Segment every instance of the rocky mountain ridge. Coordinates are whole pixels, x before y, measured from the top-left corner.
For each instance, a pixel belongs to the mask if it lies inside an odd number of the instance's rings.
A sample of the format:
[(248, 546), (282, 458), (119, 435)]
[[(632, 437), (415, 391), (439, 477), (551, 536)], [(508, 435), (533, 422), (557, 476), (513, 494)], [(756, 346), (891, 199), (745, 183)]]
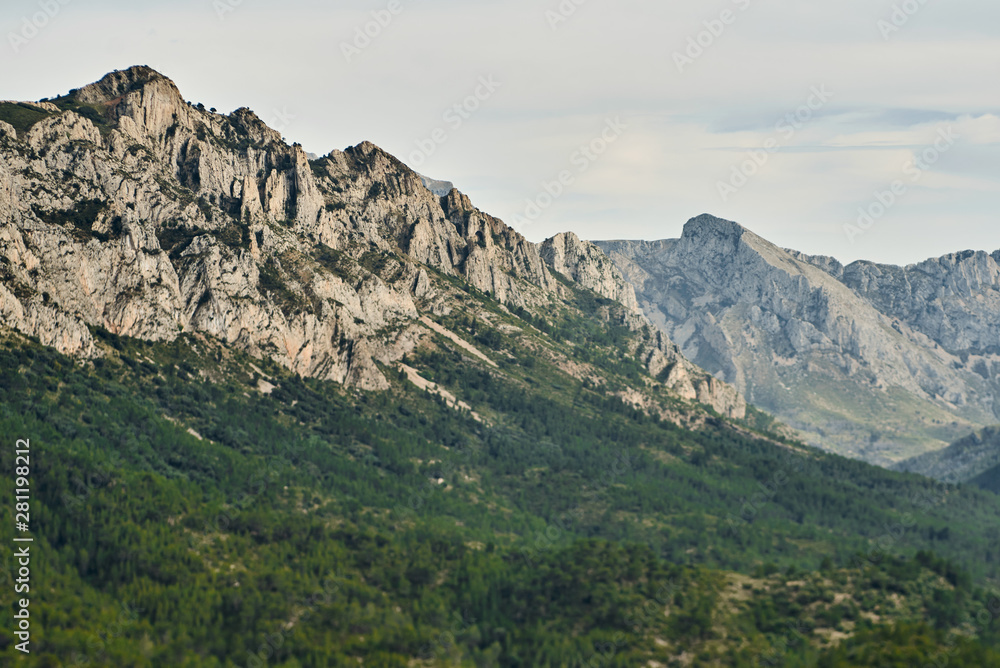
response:
[(148, 67), (135, 67), (112, 73), (65, 96), (38, 103), (0, 103), (0, 163), (0, 321), (68, 354), (95, 355), (93, 328), (150, 340), (168, 341), (185, 332), (206, 334), (258, 356), (269, 356), (293, 371), (368, 389), (385, 388), (384, 367), (395, 365), (430, 332), (419, 317), (449, 312), (450, 281), (458, 280), (510, 307), (540, 313), (569, 292), (542, 258), (557, 262), (564, 277), (624, 305), (624, 322), (645, 340), (633, 352), (657, 375), (669, 370), (664, 383), (682, 397), (709, 403), (723, 414), (741, 417), (745, 405), (734, 391), (690, 364), (639, 312), (630, 288), (592, 246), (567, 236), (538, 247), (499, 220), (476, 209), (467, 196), (452, 188), (442, 197), (429, 190), (427, 180), (369, 142), (312, 160), (298, 144), (288, 145), (247, 108), (223, 116), (186, 102), (173, 82)]
[(797, 428), (813, 444), (883, 464), (942, 447), (982, 426), (997, 422), (1000, 363), (1000, 268), (997, 253), (959, 253), (903, 268), (858, 261), (845, 267), (832, 258), (810, 256), (777, 247), (735, 223), (706, 215), (689, 220), (680, 239), (649, 242), (625, 241), (595, 242), (608, 254), (633, 286), (645, 314), (663, 329), (689, 359), (737, 387), (751, 401)]

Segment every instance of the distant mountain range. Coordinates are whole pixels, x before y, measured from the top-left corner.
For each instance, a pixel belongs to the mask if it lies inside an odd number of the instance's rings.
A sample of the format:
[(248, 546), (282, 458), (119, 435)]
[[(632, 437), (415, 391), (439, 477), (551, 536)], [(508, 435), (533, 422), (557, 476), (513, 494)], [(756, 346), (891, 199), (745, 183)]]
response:
[(1000, 252), (962, 252), (904, 267), (858, 262), (845, 266), (834, 259), (779, 248), (736, 223), (705, 215), (687, 222), (680, 240), (597, 242), (635, 288), (642, 310), (672, 338), (687, 358), (739, 389), (750, 402), (778, 416), (818, 447), (885, 465), (941, 448), (983, 426), (997, 423), (1000, 409)]

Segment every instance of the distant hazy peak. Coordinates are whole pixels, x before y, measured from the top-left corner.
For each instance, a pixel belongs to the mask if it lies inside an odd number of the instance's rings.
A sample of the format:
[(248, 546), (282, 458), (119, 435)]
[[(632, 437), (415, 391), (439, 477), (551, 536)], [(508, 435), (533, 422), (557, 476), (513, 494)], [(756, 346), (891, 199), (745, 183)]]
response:
[(995, 399), (1000, 396), (1000, 269), (996, 260), (1000, 253), (958, 252), (904, 267), (859, 261), (845, 267), (833, 257), (807, 254), (779, 247), (734, 222), (703, 214), (688, 221), (679, 240), (655, 242), (598, 242), (636, 289), (636, 297), (648, 318), (660, 326), (691, 360), (735, 386), (753, 402), (783, 418), (812, 443), (881, 464), (936, 447), (998, 419)]
[(717, 217), (710, 214), (703, 214), (690, 219), (684, 226), (682, 238), (694, 239), (706, 235), (733, 237), (740, 237), (749, 230), (735, 222)]
[(441, 197), (446, 197), (455, 187), (452, 182), (433, 179), (423, 175), (419, 175), (425, 187), (436, 196)]

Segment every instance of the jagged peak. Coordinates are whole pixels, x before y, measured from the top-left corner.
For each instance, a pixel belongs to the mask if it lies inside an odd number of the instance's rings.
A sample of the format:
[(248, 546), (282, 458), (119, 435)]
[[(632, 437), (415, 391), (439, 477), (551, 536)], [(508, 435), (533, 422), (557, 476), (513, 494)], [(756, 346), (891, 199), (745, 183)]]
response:
[(366, 140), (354, 146), (346, 148), (344, 153), (367, 164), (378, 164), (379, 159), (386, 164), (391, 165), (398, 170), (410, 174), (415, 181), (419, 181), (422, 185), (421, 177), (395, 156), (370, 141)]
[(453, 188), (442, 198), (441, 203), (444, 210), (448, 215), (455, 213), (468, 213), (476, 210), (469, 197), (457, 189)]
[(397, 158), (393, 155), (367, 139), (354, 146), (345, 149), (345, 152), (361, 157), (381, 156), (394, 162), (399, 162)]
[(539, 246), (539, 251), (546, 263), (554, 267), (562, 273), (571, 273), (555, 265), (563, 263), (566, 255), (576, 255), (577, 259), (585, 257), (598, 268), (615, 267), (604, 250), (591, 241), (583, 240), (575, 233), (571, 231), (566, 231), (555, 235), (542, 242)]
[(539, 253), (543, 261), (553, 270), (589, 289), (625, 305), (630, 311), (639, 312), (639, 306), (636, 300), (634, 288), (626, 281), (617, 267), (601, 248), (591, 242), (582, 240), (574, 232), (563, 232), (544, 241), (539, 247)]
[(834, 277), (838, 279), (842, 278), (845, 272), (845, 266), (838, 260), (832, 256), (807, 254), (793, 249), (784, 249), (784, 251), (797, 260), (817, 267)]
[(266, 127), (266, 123), (251, 109), (248, 107), (240, 107), (232, 112), (230, 115), (230, 119), (234, 121), (238, 121), (246, 127), (252, 127), (262, 126)]
[(176, 85), (168, 78), (150, 67), (143, 65), (130, 67), (124, 70), (116, 70), (107, 74), (98, 81), (71, 92), (71, 96), (79, 102), (94, 104), (106, 103), (122, 97), (130, 92), (140, 89), (154, 81), (164, 81), (176, 91)]

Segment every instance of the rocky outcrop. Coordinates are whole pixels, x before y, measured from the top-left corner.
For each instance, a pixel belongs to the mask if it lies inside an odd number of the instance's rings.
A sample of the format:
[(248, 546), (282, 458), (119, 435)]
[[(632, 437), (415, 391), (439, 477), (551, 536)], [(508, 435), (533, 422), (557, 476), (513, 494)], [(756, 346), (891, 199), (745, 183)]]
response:
[(640, 349), (638, 353), (651, 375), (659, 380), (671, 392), (682, 398), (709, 406), (724, 416), (735, 419), (745, 419), (747, 412), (747, 403), (744, 397), (731, 385), (708, 374), (685, 358), (677, 346), (660, 330), (654, 334), (653, 344)]
[[(92, 330), (99, 327), (121, 335), (168, 342), (182, 333), (206, 334), (256, 355), (266, 355), (296, 372), (372, 390), (388, 386), (378, 367), (395, 365), (420, 340), (419, 310), (446, 314), (450, 307), (439, 298), (456, 278), (507, 305), (542, 313), (568, 291), (543, 261), (542, 251), (576, 282), (626, 306), (627, 323), (639, 331), (648, 324), (638, 311), (633, 291), (597, 249), (568, 234), (540, 248), (494, 217), (483, 213), (448, 183), (426, 179), (369, 142), (318, 158), (285, 141), (247, 108), (223, 116), (186, 102), (173, 82), (146, 66), (112, 73), (59, 99), (31, 105), (35, 122), (17, 129), (0, 120), (0, 321), (73, 355), (96, 355)], [(743, 408), (735, 392), (691, 366), (667, 339), (651, 337), (634, 351), (678, 395), (711, 404), (726, 415), (741, 416)]]
[(627, 282), (605, 253), (592, 243), (583, 241), (572, 232), (557, 235), (543, 242), (540, 248), (541, 256), (548, 266), (576, 283), (605, 297), (621, 303), (630, 310), (638, 312), (639, 308), (633, 286)]
[(418, 315), (414, 300), (434, 293), (424, 266), (463, 278), (506, 301), (526, 306), (540, 302), (551, 281), (534, 245), (479, 210), (455, 190), (446, 199), (429, 192), (419, 176), (369, 142), (311, 161), (299, 145), (289, 146), (247, 108), (223, 116), (186, 103), (171, 80), (144, 66), (113, 73), (60, 99), (37, 106), (42, 117), (20, 136), (6, 122), (0, 129), (0, 312), (3, 322), (72, 354), (93, 354), (92, 326), (150, 340), (170, 340), (182, 332), (203, 332), (256, 354), (267, 354), (295, 371), (373, 389), (386, 386), (376, 362), (393, 362), (414, 345), (407, 328)]
[(680, 239), (654, 242), (597, 242), (635, 287), (641, 307), (695, 363), (736, 386), (750, 401), (786, 420), (814, 444), (884, 464), (929, 449), (938, 448), (978, 426), (995, 422), (996, 357), (987, 346), (998, 330), (989, 315), (997, 299), (995, 262), (990, 255), (953, 256), (902, 270), (861, 263), (843, 267), (832, 258), (812, 257), (777, 247), (735, 223), (705, 215), (688, 222)]
[[(997, 253), (967, 251), (948, 255), (906, 267), (895, 267), (865, 262), (856, 262), (844, 268), (842, 282), (870, 302), (882, 312), (898, 319), (925, 335), (950, 352), (975, 356), (1000, 354), (1000, 266), (997, 262)], [(988, 373), (995, 376), (997, 368)]]

